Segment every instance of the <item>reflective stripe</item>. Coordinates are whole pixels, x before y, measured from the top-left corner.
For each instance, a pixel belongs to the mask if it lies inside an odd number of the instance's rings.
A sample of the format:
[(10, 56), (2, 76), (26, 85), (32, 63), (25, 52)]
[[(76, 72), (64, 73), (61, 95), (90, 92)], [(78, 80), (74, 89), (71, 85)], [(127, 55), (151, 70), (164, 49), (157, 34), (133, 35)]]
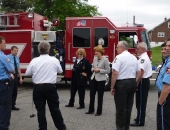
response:
[(141, 102), (140, 106), (139, 110), (140, 108), (139, 112), (140, 110), (139, 119), (138, 121), (139, 121), (138, 125), (140, 125), (141, 115), (142, 103), (142, 81), (141, 79), (140, 92), (140, 98)]
[(164, 114), (163, 116), (164, 113), (163, 108), (166, 102), (166, 99), (165, 102), (162, 104), (161, 109), (162, 122), (162, 130), (164, 130)]

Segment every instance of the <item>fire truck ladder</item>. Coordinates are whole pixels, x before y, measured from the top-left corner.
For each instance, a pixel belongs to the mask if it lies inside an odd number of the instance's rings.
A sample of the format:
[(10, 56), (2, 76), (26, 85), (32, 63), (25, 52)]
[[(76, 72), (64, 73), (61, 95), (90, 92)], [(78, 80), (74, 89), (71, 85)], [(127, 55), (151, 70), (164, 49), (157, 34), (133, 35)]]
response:
[[(0, 14), (0, 28), (9, 28), (14, 27), (18, 27), (21, 25), (18, 25), (18, 18), (19, 14), (10, 14), (4, 15), (6, 14)], [(12, 23), (14, 24), (11, 24)]]

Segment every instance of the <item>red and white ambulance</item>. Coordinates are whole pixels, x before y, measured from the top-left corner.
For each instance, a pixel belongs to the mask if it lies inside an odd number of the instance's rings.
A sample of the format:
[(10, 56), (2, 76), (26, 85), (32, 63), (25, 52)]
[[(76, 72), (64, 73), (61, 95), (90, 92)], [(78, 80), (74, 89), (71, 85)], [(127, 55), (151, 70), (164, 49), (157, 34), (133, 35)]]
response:
[(66, 20), (65, 30), (49, 31), (49, 27), (53, 24), (53, 26), (57, 26), (59, 22), (58, 20), (54, 20), (51, 24), (46, 17), (45, 17), (32, 12), (24, 12), (20, 13), (12, 13), (0, 14), (0, 36), (6, 37), (6, 49), (5, 53), (8, 54), (10, 53), (10, 48), (14, 45), (18, 47), (19, 49), (18, 57), (20, 58), (21, 66), (21, 70), (24, 76), (25, 71), (32, 58), (39, 56), (37, 46), (40, 42), (46, 40), (51, 44), (51, 48), (50, 55), (58, 57), (62, 66), (64, 73), (60, 75), (63, 79), (67, 80), (71, 79), (71, 72), (76, 56), (75, 52), (79, 48), (83, 48), (86, 50), (87, 56), (86, 58), (91, 62), (92, 62), (94, 55), (94, 50), (93, 52), (94, 47), (98, 45), (98, 44), (102, 44), (105, 49), (105, 55), (111, 63), (117, 54), (116, 49), (117, 42), (121, 40), (126, 40), (129, 44), (129, 50), (132, 54), (136, 54), (136, 49), (137, 43), (142, 41), (146, 43), (148, 47), (148, 55), (151, 56), (150, 45), (148, 41), (147, 34), (147, 30), (142, 26), (135, 25), (130, 27), (117, 27), (106, 17), (67, 17)]

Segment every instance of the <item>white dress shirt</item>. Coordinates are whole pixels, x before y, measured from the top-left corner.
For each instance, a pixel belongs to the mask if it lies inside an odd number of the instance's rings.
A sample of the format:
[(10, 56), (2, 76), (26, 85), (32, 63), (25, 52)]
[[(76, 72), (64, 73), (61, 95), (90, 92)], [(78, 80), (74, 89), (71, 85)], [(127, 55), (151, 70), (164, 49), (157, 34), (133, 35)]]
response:
[(136, 57), (127, 51), (122, 52), (121, 54), (117, 55), (113, 62), (112, 63), (112, 69), (116, 70), (118, 73), (117, 80), (126, 79), (132, 78), (136, 78), (136, 72), (140, 70), (138, 62)]
[(63, 71), (59, 62), (59, 60), (54, 57), (49, 56), (48, 54), (43, 54), (45, 55), (40, 55), (39, 57), (32, 59), (32, 60), (28, 66), (26, 71), (26, 75), (31, 75), (32, 77), (33, 83), (37, 84), (44, 83), (56, 83), (57, 77), (57, 73), (62, 73)]
[(152, 74), (152, 67), (151, 62), (146, 52), (142, 54), (139, 56), (138, 64), (139, 63), (141, 69), (143, 69), (144, 73), (142, 78), (149, 78)]

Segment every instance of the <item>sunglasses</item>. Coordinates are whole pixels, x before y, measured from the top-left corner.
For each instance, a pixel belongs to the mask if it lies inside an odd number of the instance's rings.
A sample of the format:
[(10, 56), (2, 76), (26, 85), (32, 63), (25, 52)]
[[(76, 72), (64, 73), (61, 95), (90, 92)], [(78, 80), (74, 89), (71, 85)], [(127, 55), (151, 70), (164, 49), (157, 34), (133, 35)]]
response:
[(77, 54), (80, 55), (84, 55), (82, 54)]

